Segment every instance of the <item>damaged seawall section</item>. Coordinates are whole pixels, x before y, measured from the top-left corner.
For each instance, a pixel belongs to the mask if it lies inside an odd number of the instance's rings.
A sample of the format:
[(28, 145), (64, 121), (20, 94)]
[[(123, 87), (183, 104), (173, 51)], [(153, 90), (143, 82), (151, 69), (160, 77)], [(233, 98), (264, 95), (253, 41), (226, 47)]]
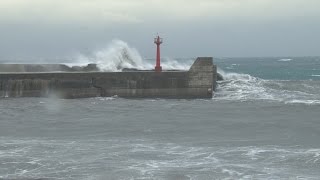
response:
[(217, 69), (213, 62), (212, 57), (202, 57), (197, 59), (191, 67), (189, 71), (165, 71), (161, 72), (147, 71), (110, 72), (65, 72), (25, 73), (0, 73), (0, 97), (47, 97), (53, 95), (62, 98), (81, 98), (102, 96), (103, 97), (116, 96), (127, 98), (212, 98), (213, 92), (216, 86), (217, 74)]

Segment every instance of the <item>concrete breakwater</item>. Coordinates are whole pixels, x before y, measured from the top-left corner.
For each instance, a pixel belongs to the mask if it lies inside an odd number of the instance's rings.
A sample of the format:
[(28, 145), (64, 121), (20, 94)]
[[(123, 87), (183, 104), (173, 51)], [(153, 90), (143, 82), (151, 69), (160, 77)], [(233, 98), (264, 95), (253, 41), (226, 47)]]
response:
[[(53, 95), (62, 98), (80, 98), (101, 96), (103, 97), (116, 96), (128, 98), (212, 98), (213, 91), (216, 87), (217, 75), (217, 68), (213, 63), (212, 57), (202, 57), (197, 59), (191, 67), (189, 71), (164, 71), (160, 72), (148, 71), (105, 72), (85, 72), (86, 69), (78, 68), (79, 71), (73, 71), (72, 69), (67, 72), (28, 72), (24, 71), (0, 73), (0, 97), (47, 97)], [(95, 65), (88, 65), (87, 71), (95, 70)], [(41, 69), (41, 65), (36, 68)]]
[(89, 64), (86, 66), (74, 66), (70, 67), (66, 65), (62, 64), (0, 64), (0, 73), (3, 72), (8, 73), (13, 72), (11, 73), (26, 72), (34, 72), (32, 73), (39, 72), (77, 72), (81, 71), (88, 72), (95, 71), (99, 71), (96, 64)]

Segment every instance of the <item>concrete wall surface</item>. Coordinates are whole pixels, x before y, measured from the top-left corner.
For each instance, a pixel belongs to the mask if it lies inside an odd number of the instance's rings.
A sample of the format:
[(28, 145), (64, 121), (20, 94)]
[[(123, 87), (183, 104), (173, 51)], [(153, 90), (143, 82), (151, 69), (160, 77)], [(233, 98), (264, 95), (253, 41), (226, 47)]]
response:
[(198, 58), (188, 71), (165, 71), (161, 72), (147, 71), (112, 72), (84, 72), (28, 73), (0, 73), (0, 97), (47, 97), (52, 95), (64, 98), (78, 98), (102, 96), (116, 96), (130, 98), (212, 98), (212, 94), (215, 87), (216, 75), (216, 66), (213, 64), (212, 58)]

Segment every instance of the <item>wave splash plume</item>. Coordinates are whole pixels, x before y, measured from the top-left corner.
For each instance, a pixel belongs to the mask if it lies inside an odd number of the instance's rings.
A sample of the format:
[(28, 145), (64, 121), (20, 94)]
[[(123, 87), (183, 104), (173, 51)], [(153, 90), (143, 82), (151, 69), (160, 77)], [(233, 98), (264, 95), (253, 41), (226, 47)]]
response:
[[(148, 60), (142, 57), (137, 49), (130, 46), (126, 42), (119, 40), (114, 40), (108, 44), (106, 48), (96, 51), (89, 56), (83, 55), (78, 56), (77, 59), (78, 64), (88, 64), (92, 63), (97, 64), (97, 66), (101, 71), (108, 72), (117, 72), (121, 71), (126, 68), (129, 68), (141, 70), (149, 70), (154, 69), (154, 60)], [(168, 58), (163, 58), (161, 64), (164, 70), (188, 70), (193, 62), (192, 58), (184, 63), (179, 62), (176, 60)]]

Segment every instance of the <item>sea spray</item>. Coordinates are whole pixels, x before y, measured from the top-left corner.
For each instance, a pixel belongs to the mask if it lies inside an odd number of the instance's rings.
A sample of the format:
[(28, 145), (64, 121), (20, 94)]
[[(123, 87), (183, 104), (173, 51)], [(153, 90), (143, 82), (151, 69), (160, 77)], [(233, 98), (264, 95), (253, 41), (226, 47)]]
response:
[(113, 40), (112, 42), (107, 45), (107, 47), (94, 52), (89, 56), (82, 55), (78, 56), (77, 61), (78, 62), (82, 64), (87, 63), (95, 63), (101, 71), (114, 72), (120, 71), (124, 68), (134, 68), (143, 70), (144, 69), (151, 69), (152, 65), (148, 63), (143, 61), (143, 59), (139, 53), (136, 49), (129, 46), (126, 42), (119, 40)]
[[(137, 49), (130, 46), (126, 42), (119, 40), (113, 40), (113, 41), (106, 46), (106, 47), (94, 52), (88, 56), (82, 54), (77, 56), (76, 65), (83, 65), (91, 63), (95, 63), (101, 71), (110, 72), (115, 72), (120, 71), (125, 68), (132, 68), (140, 70), (150, 70), (154, 68), (153, 61), (147, 60), (141, 56)], [(195, 59), (191, 59), (180, 62), (174, 59), (165, 57), (167, 58), (162, 58), (161, 64), (164, 70), (188, 70)]]
[(161, 63), (163, 68), (163, 70), (187, 70), (185, 71), (189, 70), (189, 69), (192, 65), (192, 64), (195, 60), (196, 59), (191, 59), (177, 60), (171, 58), (165, 57), (167, 58), (163, 58)]

